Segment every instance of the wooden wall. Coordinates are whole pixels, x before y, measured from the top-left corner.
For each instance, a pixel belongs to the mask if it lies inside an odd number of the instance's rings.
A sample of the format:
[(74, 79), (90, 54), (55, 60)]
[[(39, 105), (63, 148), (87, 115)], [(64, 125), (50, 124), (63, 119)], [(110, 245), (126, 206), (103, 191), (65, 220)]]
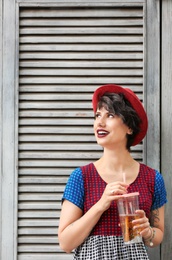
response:
[[(147, 39), (145, 52), (147, 52), (147, 69), (145, 72), (145, 83), (147, 83), (147, 88), (145, 92), (145, 98), (147, 102), (147, 110), (150, 121), (146, 147), (147, 151), (145, 159), (149, 165), (161, 170), (165, 180), (168, 194), (168, 203), (166, 207), (165, 222), (165, 237), (161, 246), (150, 252), (151, 259), (162, 260), (172, 260), (172, 225), (171, 221), (172, 189), (172, 170), (171, 163), (172, 137), (171, 133), (172, 121), (171, 93), (172, 71), (172, 0), (147, 0)], [(17, 142), (18, 134), (16, 131), (18, 123), (18, 87), (18, 47), (17, 43), (18, 35), (18, 5), (36, 4), (38, 5), (49, 1), (21, 0), (0, 0), (0, 98), (1, 103), (0, 110), (0, 167), (1, 171), (0, 176), (0, 259), (5, 260), (17, 260), (17, 189), (18, 181), (17, 177), (18, 171), (18, 149)], [(50, 0), (51, 4), (57, 4), (58, 0)], [(130, 0), (121, 0), (129, 4)], [(145, 1), (137, 0), (138, 4)], [(93, 2), (104, 2), (103, 0), (98, 1)], [(90, 0), (86, 2), (93, 3)], [(81, 0), (82, 4), (85, 1)]]
[(172, 224), (171, 220), (172, 210), (172, 131), (171, 133), (172, 127), (172, 104), (171, 106), (172, 100), (172, 0), (162, 0), (162, 29), (161, 42), (162, 40), (161, 49), (161, 54), (162, 52), (161, 59), (162, 74), (161, 83), (161, 170), (163, 174), (165, 180), (167, 191), (168, 198), (168, 202), (166, 206), (165, 217), (165, 235), (164, 240), (162, 244), (161, 259), (164, 260), (172, 260)]

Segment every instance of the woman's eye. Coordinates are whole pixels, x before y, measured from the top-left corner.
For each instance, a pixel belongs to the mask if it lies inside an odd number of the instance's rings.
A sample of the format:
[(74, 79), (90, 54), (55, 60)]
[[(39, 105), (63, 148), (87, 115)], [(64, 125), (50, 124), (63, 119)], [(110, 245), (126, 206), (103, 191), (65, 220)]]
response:
[(101, 114), (97, 113), (95, 114), (95, 118), (97, 118), (101, 116), (99, 115)]
[(110, 113), (109, 114), (108, 116), (111, 118), (114, 118), (114, 114)]

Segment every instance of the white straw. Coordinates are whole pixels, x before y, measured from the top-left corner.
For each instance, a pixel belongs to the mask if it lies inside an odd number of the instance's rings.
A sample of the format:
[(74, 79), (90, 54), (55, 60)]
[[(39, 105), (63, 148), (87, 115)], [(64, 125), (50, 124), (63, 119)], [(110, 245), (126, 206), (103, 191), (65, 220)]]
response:
[[(129, 214), (128, 205), (127, 199), (125, 199), (126, 212), (127, 216)], [(123, 174), (123, 182), (126, 183), (126, 175), (124, 171)]]
[(124, 171), (123, 174), (123, 182), (126, 183), (126, 176)]

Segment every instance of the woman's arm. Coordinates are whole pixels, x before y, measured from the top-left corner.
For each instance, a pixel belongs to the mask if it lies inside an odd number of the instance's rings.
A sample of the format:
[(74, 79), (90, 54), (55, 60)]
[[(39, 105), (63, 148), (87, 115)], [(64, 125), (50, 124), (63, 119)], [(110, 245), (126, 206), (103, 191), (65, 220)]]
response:
[(124, 183), (116, 182), (108, 184), (107, 185), (99, 201), (90, 208), (84, 215), (81, 209), (72, 203), (67, 200), (64, 201), (62, 207), (59, 226), (58, 235), (60, 246), (65, 252), (69, 253), (75, 248), (81, 244), (89, 235), (92, 230), (99, 220), (104, 211), (105, 211), (109, 208), (112, 201), (119, 198), (121, 193), (121, 195), (127, 193), (127, 185)]
[(164, 233), (164, 206), (162, 206), (162, 207), (152, 211), (151, 213), (150, 222), (149, 221), (146, 217), (144, 211), (139, 210), (138, 209), (137, 214), (139, 214), (141, 218), (139, 220), (133, 221), (133, 225), (134, 223), (136, 230), (138, 227), (138, 231), (139, 229), (143, 230), (139, 233), (142, 235), (145, 245), (151, 247), (155, 247), (159, 245), (162, 242)]
[(162, 242), (164, 234), (164, 206), (162, 206), (162, 207), (152, 211), (151, 214), (150, 223), (152, 228), (151, 232), (153, 232), (154, 233), (150, 235), (154, 237), (150, 240), (151, 239), (145, 239), (145, 244), (148, 246), (153, 247), (157, 246)]
[(102, 211), (96, 203), (87, 213), (83, 215), (82, 210), (69, 201), (65, 200), (63, 203), (60, 220), (58, 235), (60, 246), (65, 252), (69, 253), (75, 248), (81, 244), (88, 236), (93, 228), (96, 224), (101, 216), (103, 212)]

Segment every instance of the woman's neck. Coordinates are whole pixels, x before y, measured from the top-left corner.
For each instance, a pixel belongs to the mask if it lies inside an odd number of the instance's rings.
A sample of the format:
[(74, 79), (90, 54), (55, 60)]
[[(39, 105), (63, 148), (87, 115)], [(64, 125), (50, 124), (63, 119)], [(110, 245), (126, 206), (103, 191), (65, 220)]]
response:
[(105, 150), (102, 157), (97, 161), (95, 162), (95, 166), (97, 169), (102, 178), (107, 182), (115, 181), (123, 181), (123, 174), (125, 173), (126, 178), (127, 182), (131, 183), (136, 177), (138, 173), (139, 169), (139, 163), (133, 159), (128, 150), (124, 150), (120, 152)]

